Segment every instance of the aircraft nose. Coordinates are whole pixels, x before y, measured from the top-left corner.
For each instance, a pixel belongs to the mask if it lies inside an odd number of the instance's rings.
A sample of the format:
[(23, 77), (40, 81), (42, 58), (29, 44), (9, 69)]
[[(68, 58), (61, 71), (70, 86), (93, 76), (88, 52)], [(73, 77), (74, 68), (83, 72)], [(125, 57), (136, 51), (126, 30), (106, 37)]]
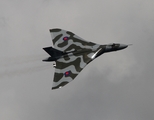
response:
[(128, 47), (128, 45), (122, 44), (119, 45), (119, 50), (124, 49)]

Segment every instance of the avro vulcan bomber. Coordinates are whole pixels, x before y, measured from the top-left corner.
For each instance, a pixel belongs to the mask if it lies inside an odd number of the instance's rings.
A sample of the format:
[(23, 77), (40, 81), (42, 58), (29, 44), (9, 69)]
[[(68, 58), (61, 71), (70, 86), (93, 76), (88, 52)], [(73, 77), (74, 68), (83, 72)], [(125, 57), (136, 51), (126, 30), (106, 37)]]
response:
[(54, 76), (52, 89), (56, 89), (60, 88), (64, 86), (70, 82), (75, 79), (75, 78), (81, 71), (84, 67), (96, 58), (103, 54), (103, 53), (115, 51), (124, 49), (124, 48), (128, 47), (128, 45), (115, 43), (105, 45), (101, 45), (91, 42), (89, 42), (81, 38), (73, 33), (72, 32), (61, 29), (55, 28), (57, 29), (50, 29), (51, 37), (52, 35), (52, 40), (54, 47), (55, 48), (51, 47), (42, 48), (51, 56), (46, 59), (45, 59), (42, 61), (50, 62), (54, 61), (55, 62), (54, 67), (55, 67), (55, 71)]

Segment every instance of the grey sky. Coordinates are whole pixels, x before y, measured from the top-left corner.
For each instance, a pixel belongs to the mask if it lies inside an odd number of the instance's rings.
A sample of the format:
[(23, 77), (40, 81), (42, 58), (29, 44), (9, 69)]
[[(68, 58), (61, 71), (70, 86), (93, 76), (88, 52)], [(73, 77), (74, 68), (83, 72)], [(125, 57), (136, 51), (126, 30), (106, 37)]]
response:
[[(118, 0), (114, 1), (104, 0), (102, 1), (98, 0), (76, 1), (66, 0), (68, 1), (60, 0), (6, 0), (4, 1), (0, 0), (0, 7), (0, 67), (0, 119), (3, 120), (154, 120), (154, 73), (154, 56), (153, 52), (154, 48), (154, 13), (154, 0)], [(75, 33), (79, 36), (87, 40), (101, 44), (114, 43), (134, 44), (123, 51), (121, 51), (105, 54), (95, 60), (86, 67), (73, 82), (61, 89), (51, 91), (52, 80), (54, 72), (54, 68), (52, 67), (52, 63), (43, 63), (41, 60), (49, 56), (41, 48), (52, 45), (49, 30), (50, 29), (55, 27), (69, 30)]]

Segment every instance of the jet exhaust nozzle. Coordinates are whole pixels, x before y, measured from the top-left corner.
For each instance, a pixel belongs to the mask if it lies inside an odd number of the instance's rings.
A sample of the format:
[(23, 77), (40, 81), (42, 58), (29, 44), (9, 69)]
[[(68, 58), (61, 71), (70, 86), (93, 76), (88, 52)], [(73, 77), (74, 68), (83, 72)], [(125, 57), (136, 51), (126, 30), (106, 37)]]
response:
[(49, 57), (43, 60), (41, 61), (47, 62), (56, 61), (57, 59), (53, 57)]

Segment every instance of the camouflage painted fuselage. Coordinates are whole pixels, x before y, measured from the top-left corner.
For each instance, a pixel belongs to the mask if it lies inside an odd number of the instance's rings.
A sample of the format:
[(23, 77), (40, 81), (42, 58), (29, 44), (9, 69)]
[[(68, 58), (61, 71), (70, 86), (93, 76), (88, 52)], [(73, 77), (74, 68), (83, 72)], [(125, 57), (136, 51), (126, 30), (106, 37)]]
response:
[(94, 43), (86, 41), (73, 33), (72, 32), (60, 29), (51, 29), (50, 32), (53, 39), (52, 41), (53, 41), (54, 48), (51, 47), (43, 48), (51, 57), (48, 58), (42, 61), (54, 61), (56, 62), (55, 71), (52, 90), (53, 89), (55, 89), (60, 88), (73, 80), (81, 71), (85, 66), (97, 57), (106, 52), (109, 52), (118, 50), (123, 49), (127, 47), (127, 45), (117, 44), (101, 45)]

